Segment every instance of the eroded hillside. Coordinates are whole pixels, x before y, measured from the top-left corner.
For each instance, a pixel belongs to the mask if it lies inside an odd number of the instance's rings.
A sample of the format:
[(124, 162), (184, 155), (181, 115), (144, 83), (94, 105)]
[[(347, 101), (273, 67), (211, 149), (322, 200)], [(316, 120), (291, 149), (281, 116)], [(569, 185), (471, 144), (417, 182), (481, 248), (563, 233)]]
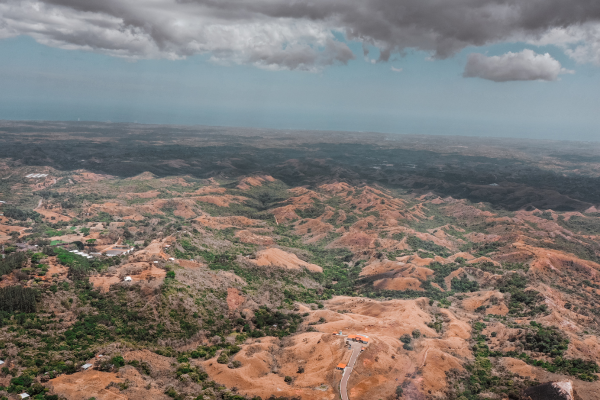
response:
[[(237, 177), (217, 172), (208, 178), (182, 173), (161, 177), (147, 171), (128, 178), (86, 169), (60, 170), (51, 165), (36, 167), (9, 160), (3, 163), (0, 232), (5, 257), (0, 263), (0, 394), (12, 398), (23, 391), (40, 399), (339, 399), (342, 372), (335, 367), (350, 362), (349, 334), (365, 338), (347, 384), (349, 399), (497, 399), (542, 398), (547, 382), (562, 382), (574, 398), (599, 399), (600, 324), (600, 213), (589, 197), (569, 196), (570, 212), (532, 206), (507, 208), (472, 201), (472, 186), (467, 197), (446, 195), (439, 190), (407, 189), (376, 180), (330, 175), (329, 163), (305, 165), (290, 159), (278, 165), (277, 171), (326, 168), (327, 174), (301, 184), (275, 178), (269, 171)], [(539, 199), (544, 204), (567, 194)], [(28, 173), (46, 176), (27, 179)], [(185, 169), (182, 162), (168, 165)]]

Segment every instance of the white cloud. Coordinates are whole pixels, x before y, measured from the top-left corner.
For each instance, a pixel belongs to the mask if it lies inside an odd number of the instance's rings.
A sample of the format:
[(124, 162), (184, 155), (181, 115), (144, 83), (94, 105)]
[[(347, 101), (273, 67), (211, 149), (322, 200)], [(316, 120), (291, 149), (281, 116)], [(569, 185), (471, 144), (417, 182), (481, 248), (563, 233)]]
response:
[(391, 71), (396, 72), (398, 73), (403, 71), (403, 69), (401, 68), (396, 68), (392, 66), (391, 69)]
[(542, 46), (552, 44), (562, 48), (567, 55), (578, 63), (582, 64), (589, 63), (600, 66), (600, 23), (588, 23), (586, 24), (566, 27), (554, 28), (546, 32), (538, 38), (529, 40), (529, 43)]
[(497, 82), (541, 80), (548, 81), (553, 81), (557, 80), (560, 74), (573, 73), (572, 71), (562, 68), (561, 64), (549, 54), (537, 54), (528, 48), (518, 53), (509, 52), (500, 56), (494, 56), (488, 57), (482, 54), (476, 53), (470, 54), (464, 71), (463, 76), (468, 77), (476, 77)]

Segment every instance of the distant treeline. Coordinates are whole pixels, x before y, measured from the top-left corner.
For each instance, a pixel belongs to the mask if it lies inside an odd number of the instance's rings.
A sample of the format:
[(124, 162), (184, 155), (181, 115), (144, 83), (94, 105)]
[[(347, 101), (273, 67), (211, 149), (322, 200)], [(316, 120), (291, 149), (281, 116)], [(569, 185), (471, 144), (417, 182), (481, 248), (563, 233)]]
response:
[(0, 277), (4, 275), (9, 274), (14, 270), (23, 267), (26, 263), (28, 259), (26, 254), (22, 252), (18, 252), (7, 255), (5, 259), (0, 259)]
[(24, 288), (21, 286), (10, 286), (12, 287), (0, 288), (0, 311), (3, 311), (11, 313), (16, 312), (32, 313), (36, 311), (36, 301), (37, 293), (35, 290), (28, 288)]

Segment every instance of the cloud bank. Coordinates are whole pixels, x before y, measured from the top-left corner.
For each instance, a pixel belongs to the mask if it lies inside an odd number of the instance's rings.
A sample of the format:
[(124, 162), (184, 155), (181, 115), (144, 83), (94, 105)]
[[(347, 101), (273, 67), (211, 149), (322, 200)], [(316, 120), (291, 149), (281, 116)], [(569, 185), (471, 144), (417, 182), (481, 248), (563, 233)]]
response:
[(573, 72), (562, 68), (560, 63), (549, 54), (537, 54), (531, 50), (526, 49), (518, 53), (509, 52), (503, 55), (487, 57), (485, 55), (476, 53), (470, 54), (464, 71), (463, 76), (468, 77), (476, 77), (496, 82), (542, 80), (547, 81), (553, 81), (557, 80), (560, 74), (569, 73)]
[(120, 57), (181, 59), (197, 54), (209, 54), (214, 62), (249, 64), (268, 69), (296, 69), (314, 71), (336, 63), (344, 64), (355, 57), (341, 37), (380, 49), (379, 61), (387, 61), (392, 54), (414, 49), (430, 52), (434, 58), (445, 58), (468, 46), (478, 46), (509, 41), (554, 44), (561, 46), (568, 55), (579, 62), (591, 62), (600, 65), (600, 1), (586, 0), (244, 0), (0, 0), (0, 38), (22, 35), (29, 35), (39, 42), (54, 47), (92, 51)]

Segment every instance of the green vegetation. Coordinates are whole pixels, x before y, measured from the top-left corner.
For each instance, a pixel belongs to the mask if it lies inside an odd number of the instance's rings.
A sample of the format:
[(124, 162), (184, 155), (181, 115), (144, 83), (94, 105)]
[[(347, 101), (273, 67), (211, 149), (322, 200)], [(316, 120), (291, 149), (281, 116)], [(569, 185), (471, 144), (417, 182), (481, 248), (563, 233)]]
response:
[(28, 313), (32, 313), (36, 311), (37, 292), (35, 290), (28, 288), (24, 288), (21, 286), (8, 286), (10, 287), (0, 288), (0, 311), (11, 313), (17, 312)]
[(4, 259), (0, 259), (0, 280), (2, 276), (9, 274), (16, 269), (21, 268), (27, 263), (28, 259), (27, 255), (22, 252), (18, 252), (7, 255)]
[(411, 246), (414, 250), (422, 250), (433, 253), (433, 254), (438, 255), (442, 257), (446, 257), (450, 256), (450, 251), (446, 248), (442, 246), (438, 245), (431, 241), (427, 241), (419, 239), (415, 236), (409, 236), (407, 240), (407, 244)]
[(464, 252), (469, 252), (476, 257), (481, 257), (489, 255), (489, 254), (497, 251), (501, 247), (505, 246), (507, 243), (497, 242), (472, 243), (468, 243), (462, 246), (460, 250)]
[(35, 211), (24, 210), (15, 208), (7, 208), (3, 210), (5, 217), (10, 218), (21, 221), (25, 221), (31, 219), (37, 222), (42, 222), (42, 216)]
[(547, 354), (553, 357), (560, 356), (567, 350), (569, 342), (557, 328), (546, 328), (539, 324), (531, 320), (531, 325), (534, 329), (532, 333), (531, 330), (525, 337), (526, 340), (525, 349)]
[(407, 334), (403, 334), (400, 338), (400, 341), (406, 344), (411, 343), (412, 339), (411, 335)]
[(296, 209), (295, 212), (302, 218), (316, 218), (320, 216), (324, 213), (325, 209), (325, 205), (321, 202), (315, 199), (312, 205), (306, 208), (302, 209)]
[(600, 219), (597, 217), (584, 217), (575, 215), (566, 220), (563, 215), (559, 215), (557, 223), (570, 231), (586, 235), (600, 235)]
[(476, 281), (472, 281), (467, 278), (469, 277), (464, 276), (459, 279), (459, 278), (454, 277), (451, 281), (452, 290), (459, 292), (474, 292), (479, 290), (479, 285)]
[(497, 287), (500, 292), (506, 293), (510, 293), (510, 300), (508, 305), (510, 314), (515, 315), (532, 316), (547, 311), (547, 306), (544, 304), (537, 306), (541, 298), (540, 297), (538, 292), (534, 290), (524, 290), (527, 285), (527, 278), (523, 275), (519, 273), (512, 273), (504, 276)]

